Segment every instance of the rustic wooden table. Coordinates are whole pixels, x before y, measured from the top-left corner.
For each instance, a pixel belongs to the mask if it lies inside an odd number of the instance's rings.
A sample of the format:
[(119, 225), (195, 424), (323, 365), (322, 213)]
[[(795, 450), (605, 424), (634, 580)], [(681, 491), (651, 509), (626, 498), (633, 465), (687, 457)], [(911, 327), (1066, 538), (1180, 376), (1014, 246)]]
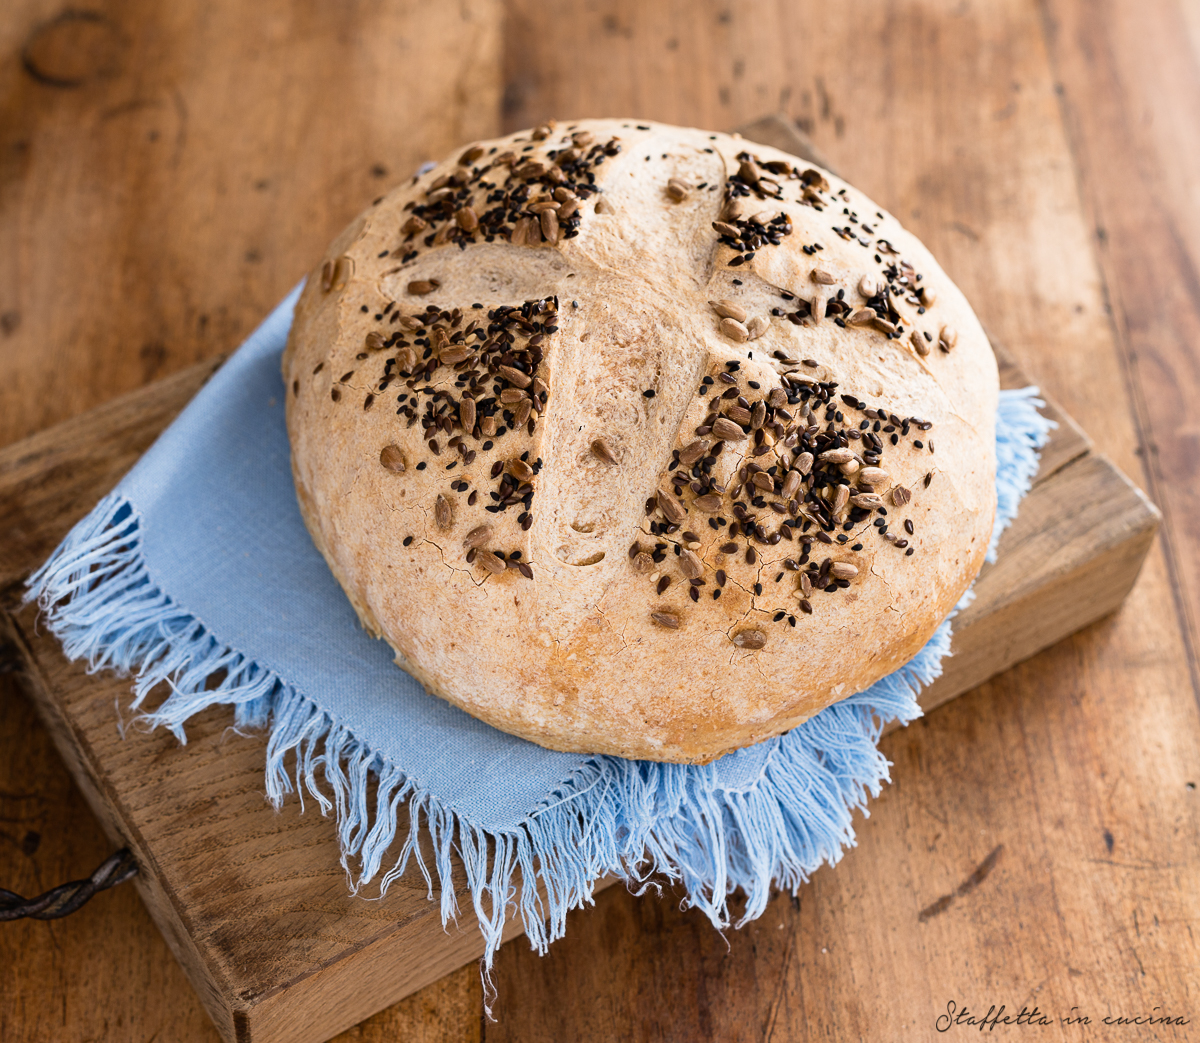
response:
[[(796, 900), (780, 895), (758, 922), (723, 939), (675, 901), (606, 890), (543, 959), (517, 941), (498, 956), (496, 1022), (484, 1021), (478, 972), (469, 966), (340, 1036), (360, 1040), (932, 1040), (947, 1002), (1090, 1016), (1089, 1026), (1041, 1026), (1039, 1040), (1186, 1039), (1200, 1031), (1200, 860), (1197, 587), (1200, 582), (1200, 135), (1200, 8), (1183, 0), (1039, 0), (741, 3), (700, 0), (311, 4), (120, 0), (83, 7), (13, 0), (0, 18), (0, 445), (234, 346), (308, 267), (323, 245), (378, 189), (462, 141), (557, 117), (622, 114), (728, 129), (780, 108), (796, 117), (833, 162), (925, 239), (973, 301), (985, 323), (1164, 511), (1164, 527), (1125, 609), (883, 741), (895, 777), (839, 868), (821, 870)], [(0, 926), (0, 1040), (216, 1041), (215, 1031), (131, 888), (119, 888), (64, 921)], [(0, 676), (0, 884), (27, 894), (91, 871), (109, 849), (17, 684)], [(1105, 1027), (1103, 1017), (1188, 1017), (1192, 1027)]]

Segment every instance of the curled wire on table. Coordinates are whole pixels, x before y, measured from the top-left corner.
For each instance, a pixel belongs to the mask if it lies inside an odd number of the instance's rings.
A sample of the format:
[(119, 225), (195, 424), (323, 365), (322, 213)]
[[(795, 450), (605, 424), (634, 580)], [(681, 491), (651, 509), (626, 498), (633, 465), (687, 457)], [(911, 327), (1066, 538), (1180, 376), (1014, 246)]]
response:
[(0, 887), (0, 921), (10, 921), (25, 918), (44, 920), (61, 918), (78, 910), (98, 892), (115, 886), (137, 875), (138, 867), (129, 848), (124, 848), (110, 856), (86, 879), (64, 883), (36, 897), (27, 899), (13, 892)]

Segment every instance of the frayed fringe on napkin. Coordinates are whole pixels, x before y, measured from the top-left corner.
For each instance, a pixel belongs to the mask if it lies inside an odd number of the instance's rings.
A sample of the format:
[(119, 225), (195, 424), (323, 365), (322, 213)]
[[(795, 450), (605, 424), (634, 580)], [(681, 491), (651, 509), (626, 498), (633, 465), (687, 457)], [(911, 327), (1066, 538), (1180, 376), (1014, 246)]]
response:
[[(915, 697), (937, 676), (951, 645), (949, 618), (911, 662), (866, 690), (829, 707), (789, 733), (742, 752), (753, 768), (733, 785), (719, 762), (704, 767), (598, 757), (589, 760), (515, 830), (479, 829), (358, 740), (285, 679), (228, 646), (151, 581), (140, 551), (139, 515), (131, 503), (111, 494), (78, 524), (28, 584), (27, 602), (36, 599), (69, 658), (135, 677), (133, 709), (138, 712), (159, 684), (170, 689), (165, 702), (138, 718), (148, 727), (164, 726), (185, 743), (185, 721), (212, 705), (232, 705), (237, 729), (267, 729), (266, 790), (276, 808), (293, 789), (335, 815), (344, 865), (355, 893), (377, 878), (380, 894), (414, 862), (423, 875), (432, 901), (437, 890), (444, 925), (459, 914), (451, 876), (453, 853), (460, 857), (485, 943), (485, 978), (510, 913), (520, 914), (529, 942), (539, 953), (564, 933), (567, 910), (591, 903), (595, 881), (615, 873), (640, 890), (656, 875), (684, 886), (687, 904), (703, 911), (717, 928), (740, 926), (763, 913), (773, 885), (795, 891), (823, 862), (836, 863), (855, 838), (851, 816), (888, 781), (889, 764), (876, 747), (884, 726), (895, 719), (905, 724), (922, 714)], [(988, 561), (1037, 471), (1039, 451), (1054, 424), (1038, 414), (1037, 388), (1001, 391), (997, 422), (997, 513)], [(403, 804), (410, 820), (398, 851), (391, 853)], [(735, 922), (727, 900), (739, 888), (747, 900)], [(431, 842), (432, 864), (427, 863), (419, 842), (423, 832)], [(367, 781), (378, 779), (372, 799)]]

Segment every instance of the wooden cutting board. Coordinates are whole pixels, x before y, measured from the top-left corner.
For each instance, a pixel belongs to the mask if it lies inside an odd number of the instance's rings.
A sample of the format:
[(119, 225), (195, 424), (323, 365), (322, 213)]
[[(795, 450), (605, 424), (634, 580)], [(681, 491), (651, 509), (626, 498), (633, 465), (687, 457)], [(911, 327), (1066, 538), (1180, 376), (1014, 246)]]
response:
[[(132, 847), (141, 869), (135, 884), (225, 1039), (242, 1043), (318, 1043), (481, 955), (483, 944), (468, 903), (459, 928), (444, 933), (419, 873), (409, 873), (379, 902), (349, 896), (332, 822), (292, 798), (278, 814), (266, 803), (263, 788), (264, 740), (233, 735), (228, 712), (214, 708), (192, 720), (184, 748), (165, 732), (119, 734), (118, 719), (129, 703), (128, 682), (107, 674), (91, 675), (66, 659), (30, 609), (19, 609), (21, 583), (81, 517), (108, 492), (215, 370), (215, 359), (0, 450), (0, 625), (33, 697), (73, 775), (114, 843)], [(1059, 424), (1043, 454), (1035, 485), (1000, 545), (999, 561), (981, 572), (975, 602), (956, 620), (953, 651), (941, 679), (922, 693), (921, 704), (929, 711), (1115, 609), (1130, 589), (1158, 525), (1158, 511), (1135, 486), (1095, 449), (1072, 420), (1051, 404), (1046, 412)], [(745, 136), (820, 161), (791, 122), (774, 116), (742, 130)], [(997, 344), (1002, 387), (1032, 383)], [(506, 937), (520, 934), (520, 924), (511, 922)], [(459, 879), (459, 902), (469, 902)]]

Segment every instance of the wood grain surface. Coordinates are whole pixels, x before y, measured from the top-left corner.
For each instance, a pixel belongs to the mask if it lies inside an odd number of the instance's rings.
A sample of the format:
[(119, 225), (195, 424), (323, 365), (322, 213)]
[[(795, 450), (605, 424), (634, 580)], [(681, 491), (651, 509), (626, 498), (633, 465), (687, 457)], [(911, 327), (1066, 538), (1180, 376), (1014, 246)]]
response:
[[(569, 920), (568, 935), (540, 960), (519, 942), (500, 951), (495, 1023), (482, 1020), (478, 973), (469, 966), (358, 1026), (346, 1040), (929, 1040), (947, 1003), (1090, 1014), (1091, 1026), (1037, 1028), (1043, 1040), (1189, 1039), (1198, 1020), (1200, 722), (1197, 711), (1198, 453), (1200, 16), (1186, 0), (938, 0), (556, 2), (362, 3), (109, 2), (81, 7), (15, 0), (0, 10), (0, 442), (8, 442), (233, 346), (303, 272), (328, 238), (388, 180), (460, 140), (546, 118), (622, 114), (728, 128), (781, 108), (797, 118), (835, 163), (928, 243), (986, 322), (1112, 458), (1164, 507), (1165, 527), (1125, 608), (884, 742), (895, 779), (860, 826), (860, 845), (792, 898), (780, 895), (763, 918), (723, 939), (671, 894), (636, 899), (614, 887)], [(131, 888), (119, 888), (63, 922), (3, 924), (0, 939), (0, 1040), (216, 1040), (215, 1029)], [(17, 686), (0, 679), (0, 884), (28, 894), (91, 871), (109, 847)], [(1105, 1028), (1102, 1017), (1146, 1013), (1191, 1017), (1190, 1028)]]

